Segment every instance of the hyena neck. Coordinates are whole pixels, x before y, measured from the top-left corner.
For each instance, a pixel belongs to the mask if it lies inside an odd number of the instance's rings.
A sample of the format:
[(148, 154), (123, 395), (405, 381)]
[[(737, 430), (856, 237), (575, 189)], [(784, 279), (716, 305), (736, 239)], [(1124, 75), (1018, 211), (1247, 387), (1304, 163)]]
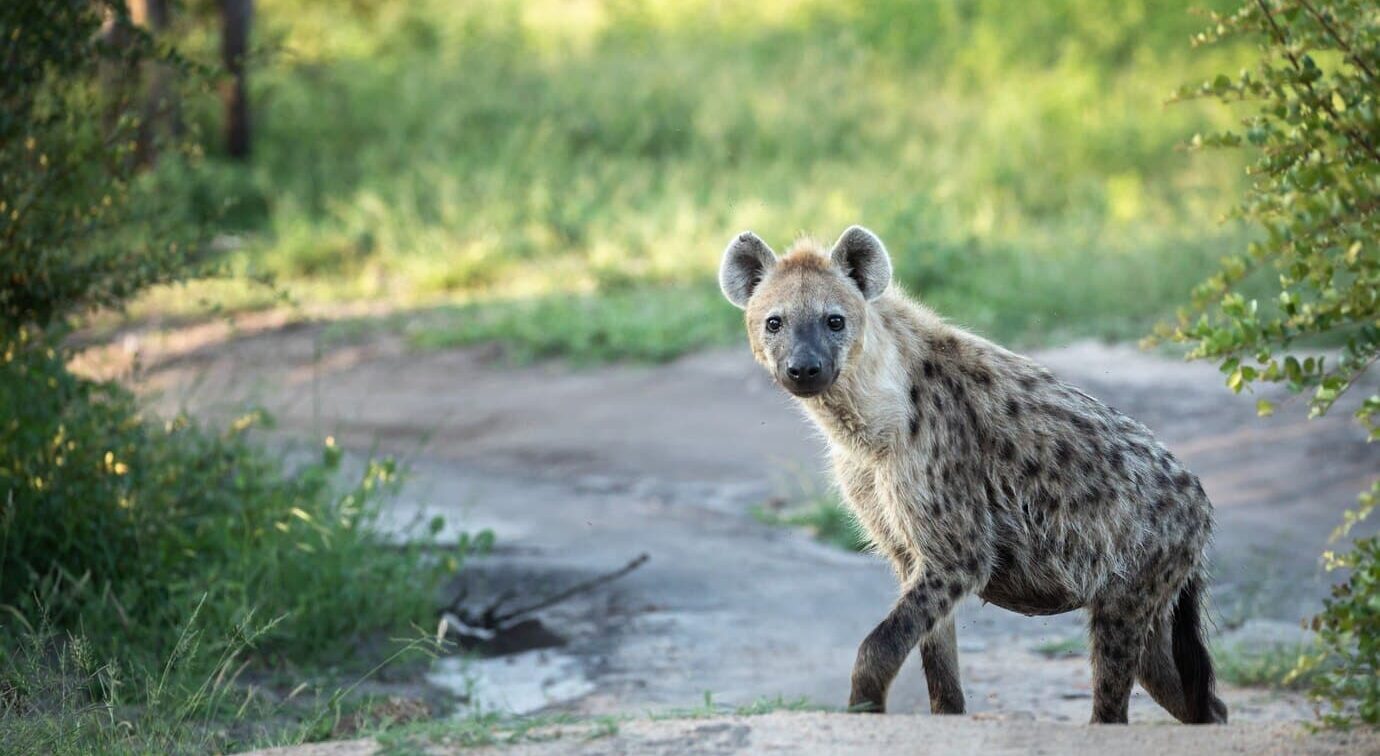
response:
[(833, 387), (819, 397), (801, 400), (808, 413), (825, 433), (833, 446), (847, 450), (874, 454), (892, 452), (906, 440), (909, 415), (909, 370), (901, 343), (904, 335), (887, 326), (893, 319), (883, 318), (875, 307), (869, 314), (860, 346)]

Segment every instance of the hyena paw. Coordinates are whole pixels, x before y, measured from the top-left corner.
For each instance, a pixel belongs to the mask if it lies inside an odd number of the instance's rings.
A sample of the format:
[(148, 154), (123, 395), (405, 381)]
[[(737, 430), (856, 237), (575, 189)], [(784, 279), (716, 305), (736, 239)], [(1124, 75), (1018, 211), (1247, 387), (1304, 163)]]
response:
[(849, 697), (848, 712), (853, 713), (871, 713), (880, 714), (885, 712), (886, 695), (884, 691), (868, 690), (855, 685)]

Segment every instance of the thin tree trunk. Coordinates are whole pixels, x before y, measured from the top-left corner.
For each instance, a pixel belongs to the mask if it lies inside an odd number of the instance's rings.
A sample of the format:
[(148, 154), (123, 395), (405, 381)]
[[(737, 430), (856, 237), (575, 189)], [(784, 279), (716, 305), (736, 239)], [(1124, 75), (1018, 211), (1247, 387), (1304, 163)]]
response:
[[(137, 81), (137, 70), (132, 70), (122, 61), (102, 59), (99, 68), (99, 76), (100, 88), (105, 100), (102, 117), (103, 133), (108, 136), (114, 132), (129, 96), (132, 79)], [(102, 40), (113, 49), (124, 49), (129, 43), (129, 32), (128, 25), (118, 19), (117, 12), (111, 8), (107, 8), (104, 21), (99, 34)]]
[[(148, 69), (148, 87), (145, 96), (136, 144), (136, 160), (140, 165), (151, 166), (158, 160), (158, 139), (160, 135), (174, 133), (177, 128), (178, 110), (175, 93), (171, 84), (172, 73), (167, 66), (155, 61), (145, 65)], [(132, 19), (135, 24), (145, 26), (156, 39), (167, 33), (169, 22), (169, 0), (130, 0), (129, 5)]]
[(251, 126), (247, 87), (246, 62), (253, 10), (253, 0), (219, 0), (222, 19), (222, 62), (230, 78), (222, 86), (222, 100), (224, 109), (226, 150), (230, 157), (240, 160), (247, 159), (251, 151)]

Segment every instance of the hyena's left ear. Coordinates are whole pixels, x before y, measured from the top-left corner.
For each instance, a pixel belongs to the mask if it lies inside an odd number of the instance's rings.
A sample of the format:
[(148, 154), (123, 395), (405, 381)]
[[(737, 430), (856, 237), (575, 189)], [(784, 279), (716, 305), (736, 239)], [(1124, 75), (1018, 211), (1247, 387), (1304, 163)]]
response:
[(885, 291), (891, 281), (892, 267), (888, 254), (882, 242), (875, 234), (863, 227), (855, 225), (850, 227), (840, 236), (831, 253), (831, 261), (846, 275), (854, 281), (867, 300), (873, 300)]
[(751, 232), (743, 232), (733, 240), (724, 252), (719, 273), (719, 280), (722, 292), (730, 302), (741, 309), (745, 309), (754, 290), (776, 263), (776, 255), (761, 239)]

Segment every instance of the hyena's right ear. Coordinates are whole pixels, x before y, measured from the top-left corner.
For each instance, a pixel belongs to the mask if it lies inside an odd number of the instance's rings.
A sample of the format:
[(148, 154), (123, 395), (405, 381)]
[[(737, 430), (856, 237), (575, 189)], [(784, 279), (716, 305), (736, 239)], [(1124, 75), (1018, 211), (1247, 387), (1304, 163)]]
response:
[(733, 240), (724, 252), (719, 273), (719, 282), (723, 293), (730, 302), (741, 309), (745, 309), (754, 289), (775, 265), (777, 261), (776, 255), (761, 239), (751, 232), (744, 232)]

